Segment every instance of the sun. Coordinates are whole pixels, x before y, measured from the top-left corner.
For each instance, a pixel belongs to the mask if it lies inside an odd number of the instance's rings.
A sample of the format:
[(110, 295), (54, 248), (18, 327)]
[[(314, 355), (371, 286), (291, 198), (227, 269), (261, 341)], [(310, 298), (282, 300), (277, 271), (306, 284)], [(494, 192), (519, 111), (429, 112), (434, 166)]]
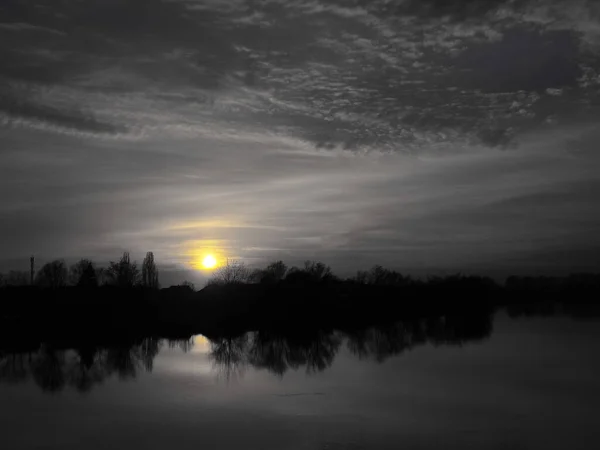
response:
[(216, 258), (212, 255), (209, 254), (204, 257), (202, 261), (202, 266), (206, 269), (212, 269), (216, 267), (217, 266), (217, 262)]

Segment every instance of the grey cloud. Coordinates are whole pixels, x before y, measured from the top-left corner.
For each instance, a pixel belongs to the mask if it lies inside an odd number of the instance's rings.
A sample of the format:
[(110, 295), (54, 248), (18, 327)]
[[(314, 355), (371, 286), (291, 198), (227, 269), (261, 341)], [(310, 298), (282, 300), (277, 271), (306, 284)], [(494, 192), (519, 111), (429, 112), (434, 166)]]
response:
[(511, 129), (496, 128), (496, 129), (481, 130), (479, 133), (480, 138), (483, 143), (491, 147), (495, 147), (506, 148), (512, 144), (514, 145)]
[(457, 71), (456, 85), (491, 92), (507, 92), (530, 91), (543, 92), (550, 88), (575, 87), (582, 73), (575, 56), (578, 52), (577, 45), (577, 38), (572, 32), (556, 31), (541, 34), (537, 31), (522, 29), (516, 29), (506, 33), (503, 40), (496, 42), (476, 45), (463, 51), (455, 60)]
[(509, 3), (513, 6), (518, 6), (528, 3), (521, 0), (510, 2), (503, 0), (458, 0), (450, 2), (442, 0), (409, 0), (405, 1), (392, 2), (389, 8), (391, 13), (402, 14), (411, 13), (427, 17), (432, 15), (437, 16), (449, 16), (455, 19), (462, 19), (474, 16), (481, 16), (486, 14), (505, 4)]
[(2, 121), (9, 125), (19, 125), (21, 120), (33, 120), (41, 123), (45, 125), (58, 127), (62, 129), (101, 134), (112, 134), (121, 133), (126, 131), (126, 127), (121, 125), (102, 121), (94, 117), (93, 114), (77, 109), (68, 109), (55, 107), (50, 105), (46, 105), (26, 99), (19, 99), (15, 98), (11, 95), (0, 95), (0, 117), (4, 116)]
[(54, 29), (41, 26), (33, 25), (28, 23), (18, 22), (9, 23), (3, 22), (5, 23), (0, 23), (0, 29), (6, 30), (17, 31), (28, 31), (48, 33), (55, 34), (61, 36), (66, 36), (65, 33)]
[[(455, 136), (464, 142), (476, 141), (499, 147), (508, 147), (521, 132), (539, 124), (544, 118), (559, 112), (550, 103), (541, 120), (531, 121), (532, 108), (510, 109), (521, 92), (540, 92), (543, 97), (553, 95), (549, 89), (576, 87), (582, 75), (578, 29), (552, 31), (526, 21), (522, 12), (532, 10), (531, 2), (472, 1), (454, 2), (350, 2), (283, 1), (222, 3), (209, 1), (90, 1), (60, 5), (40, 0), (34, 11), (15, 0), (3, 6), (6, 15), (18, 24), (26, 21), (33, 27), (55, 29), (67, 36), (52, 46), (63, 54), (53, 61), (42, 51), (46, 43), (32, 35), (14, 48), (0, 47), (0, 55), (10, 62), (0, 72), (0, 76), (27, 82), (79, 86), (84, 99), (87, 92), (144, 93), (151, 85), (158, 90), (205, 89), (216, 95), (249, 87), (269, 93), (269, 99), (257, 96), (248, 99), (247, 108), (237, 115), (231, 110), (222, 119), (261, 128), (284, 129), (323, 148), (417, 148)], [(116, 66), (138, 78), (111, 85), (89, 85), (87, 79)], [(491, 13), (501, 7), (515, 12), (501, 20)], [(507, 93), (503, 104), (479, 93)], [(179, 102), (195, 102), (194, 96), (184, 95)], [(481, 116), (483, 108), (495, 113)], [(478, 16), (479, 24), (470, 18)]]

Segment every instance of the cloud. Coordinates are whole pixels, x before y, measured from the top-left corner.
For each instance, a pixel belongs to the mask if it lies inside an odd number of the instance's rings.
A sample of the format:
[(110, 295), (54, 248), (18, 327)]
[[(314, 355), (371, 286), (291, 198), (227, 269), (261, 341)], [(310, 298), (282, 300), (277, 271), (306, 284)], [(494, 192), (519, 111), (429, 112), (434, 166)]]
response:
[[(313, 142), (319, 148), (371, 149), (375, 147), (389, 151), (416, 151), (454, 136), (457, 143), (481, 143), (503, 147), (518, 140), (521, 132), (540, 125), (549, 115), (559, 119), (561, 110), (549, 106), (540, 119), (529, 105), (513, 110), (512, 106), (525, 91), (551, 97), (558, 89), (571, 89), (580, 99), (589, 95), (582, 81), (597, 65), (586, 56), (580, 37), (584, 30), (592, 30), (593, 15), (588, 15), (584, 25), (581, 13), (564, 15), (554, 2), (550, 8), (539, 8), (532, 2), (473, 1), (453, 2), (358, 2), (351, 6), (346, 2), (294, 1), (238, 2), (184, 1), (84, 2), (61, 6), (58, 17), (47, 13), (50, 3), (39, 0), (42, 7), (29, 14), (28, 26), (56, 30), (69, 38), (51, 46), (55, 60), (51, 62), (41, 37), (31, 36), (14, 48), (0, 48), (0, 55), (9, 62), (0, 72), (0, 76), (32, 84), (45, 83), (80, 88), (81, 110), (88, 96), (100, 91), (116, 98), (124, 93), (146, 92), (139, 108), (170, 93), (180, 98), (179, 108), (199, 100), (184, 92), (204, 90), (200, 102), (206, 102), (201, 115), (186, 117), (186, 122), (203, 121), (202, 114), (211, 114), (213, 121), (273, 130)], [(11, 3), (6, 12), (18, 24), (23, 24), (24, 10)], [(173, 129), (173, 123), (153, 123), (152, 128)], [(592, 10), (587, 2), (578, 2), (576, 11)], [(503, 102), (482, 92), (504, 94)], [(138, 17), (143, 6), (143, 21)]]
[[(580, 245), (577, 234), (596, 242), (557, 190), (569, 185), (574, 209), (586, 212), (585, 224), (595, 224), (584, 184), (570, 184), (576, 177), (592, 184), (596, 175), (587, 169), (595, 159), (592, 131), (580, 131), (597, 121), (600, 62), (596, 52), (598, 16), (593, 2), (482, 1), (296, 0), (226, 1), (208, 0), (92, 0), (59, 3), (47, 0), (26, 3), (12, 0), (0, 5), (0, 84), (0, 190), (4, 196), (2, 248), (15, 257), (29, 245), (56, 256), (84, 253), (107, 258), (127, 246), (140, 253), (148, 247), (182, 264), (186, 247), (218, 240), (234, 255), (255, 260), (265, 257), (325, 257), (338, 264), (397, 263), (410, 268), (475, 266), (483, 260), (542, 254), (556, 227), (525, 215), (539, 201), (544, 206), (538, 216), (548, 218), (554, 206), (539, 200), (557, 194), (557, 208), (564, 212), (565, 241)], [(533, 235), (538, 225), (546, 241), (535, 241)], [(528, 226), (521, 232), (515, 216)], [(185, 228), (185, 224), (213, 224)]]
[(17, 99), (10, 96), (0, 96), (0, 124), (7, 126), (28, 126), (61, 132), (90, 133), (97, 135), (112, 135), (126, 132), (126, 127), (99, 120), (91, 114), (79, 109), (70, 109), (60, 108), (25, 99)]
[(66, 33), (54, 29), (41, 26), (32, 25), (27, 23), (18, 22), (16, 23), (0, 23), (0, 30), (21, 31), (30, 31), (47, 33), (54, 34), (60, 36), (66, 36)]

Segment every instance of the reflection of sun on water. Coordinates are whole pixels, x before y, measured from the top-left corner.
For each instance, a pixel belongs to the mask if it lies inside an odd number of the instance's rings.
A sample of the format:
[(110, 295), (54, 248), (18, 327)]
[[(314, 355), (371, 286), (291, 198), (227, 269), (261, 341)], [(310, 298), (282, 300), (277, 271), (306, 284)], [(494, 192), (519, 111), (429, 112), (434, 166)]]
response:
[(210, 350), (210, 342), (207, 338), (202, 335), (196, 335), (193, 339), (194, 343), (193, 350), (194, 352), (203, 353), (208, 353)]

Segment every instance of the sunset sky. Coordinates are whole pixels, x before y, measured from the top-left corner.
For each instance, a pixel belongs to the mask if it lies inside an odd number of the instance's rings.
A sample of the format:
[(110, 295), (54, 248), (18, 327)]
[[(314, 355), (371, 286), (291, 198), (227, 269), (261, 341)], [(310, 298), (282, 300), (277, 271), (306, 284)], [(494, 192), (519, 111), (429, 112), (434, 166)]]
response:
[(0, 13), (0, 270), (27, 269), (30, 253), (41, 263), (53, 258), (90, 258), (102, 265), (127, 250), (140, 261), (147, 250), (153, 250), (165, 285), (193, 275), (195, 264), (208, 253), (259, 265), (277, 258), (294, 265), (306, 259), (324, 260), (342, 275), (377, 263), (417, 275), (461, 271), (503, 275), (509, 273), (562, 273), (600, 270), (600, 1), (401, 0), (1, 0)]

